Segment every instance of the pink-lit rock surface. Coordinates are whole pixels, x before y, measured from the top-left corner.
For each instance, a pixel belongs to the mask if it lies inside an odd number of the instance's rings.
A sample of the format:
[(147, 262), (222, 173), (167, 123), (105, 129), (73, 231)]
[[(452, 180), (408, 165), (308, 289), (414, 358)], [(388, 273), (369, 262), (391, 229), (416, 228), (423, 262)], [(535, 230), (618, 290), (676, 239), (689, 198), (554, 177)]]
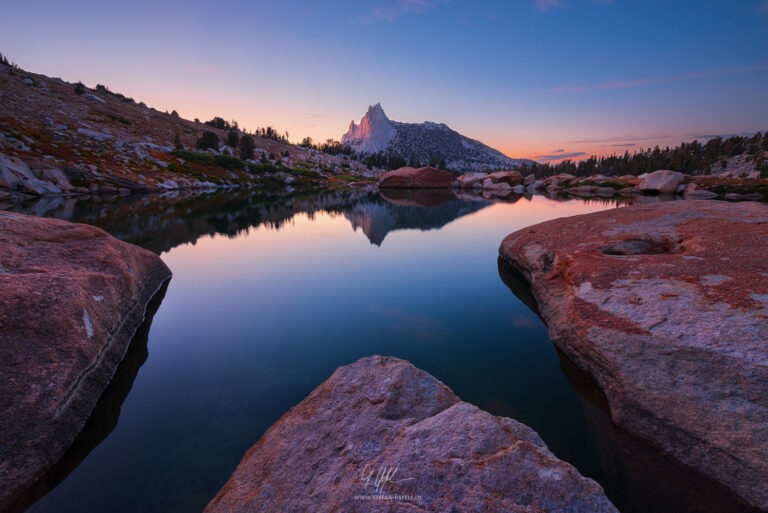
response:
[(633, 206), (550, 221), (522, 229), (506, 237), (499, 248), (501, 257), (527, 275), (553, 342), (580, 367), (593, 376), (607, 396), (614, 423), (655, 445), (662, 451), (729, 486), (751, 504), (768, 510), (768, 205), (757, 203), (728, 203), (717, 201), (682, 201)]
[[(534, 431), (513, 419), (496, 417), (460, 400), (450, 389), (434, 377), (397, 358), (372, 356), (342, 367), (299, 404), (290, 410), (247, 452), (231, 478), (206, 508), (206, 513), (261, 512), (375, 512), (468, 511), (533, 513), (552, 512), (587, 513), (616, 512), (598, 484), (580, 475), (572, 466), (554, 457)], [(370, 500), (365, 497), (376, 494), (375, 477), (385, 467), (392, 479), (378, 490), (389, 500)], [(374, 474), (367, 485), (363, 478), (373, 470)]]
[(415, 168), (409, 167), (404, 167), (389, 172), (382, 176), (380, 183), (380, 188), (449, 188), (453, 186), (456, 181), (456, 177), (449, 172), (430, 167)]
[(122, 358), (134, 333), (143, 320), (147, 303), (170, 276), (170, 272), (158, 256), (148, 251), (118, 240), (99, 229), (91, 226), (0, 211), (0, 377), (0, 511), (60, 458), (83, 426)]

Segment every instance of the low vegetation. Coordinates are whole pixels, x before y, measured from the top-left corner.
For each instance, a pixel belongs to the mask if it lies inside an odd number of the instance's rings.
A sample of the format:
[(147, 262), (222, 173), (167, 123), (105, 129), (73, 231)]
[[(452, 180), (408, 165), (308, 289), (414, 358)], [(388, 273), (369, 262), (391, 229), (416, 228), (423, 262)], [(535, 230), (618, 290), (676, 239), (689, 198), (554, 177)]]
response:
[(269, 163), (259, 163), (247, 162), (241, 158), (233, 156), (194, 152), (190, 151), (177, 149), (172, 151), (170, 154), (183, 160), (207, 167), (218, 167), (228, 170), (237, 170), (246, 171), (252, 174), (275, 174), (280, 172), (299, 177), (303, 177), (315, 179), (325, 179), (325, 176), (315, 171), (304, 168), (296, 167), (292, 168), (281, 165)]

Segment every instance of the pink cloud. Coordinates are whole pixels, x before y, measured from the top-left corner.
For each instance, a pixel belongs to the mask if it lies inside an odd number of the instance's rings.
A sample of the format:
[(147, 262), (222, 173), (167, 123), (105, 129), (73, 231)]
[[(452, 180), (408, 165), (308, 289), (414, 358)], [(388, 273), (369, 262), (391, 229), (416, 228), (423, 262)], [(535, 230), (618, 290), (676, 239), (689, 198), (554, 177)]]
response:
[(768, 70), (768, 64), (762, 64), (760, 65), (743, 68), (728, 68), (707, 72), (702, 72), (671, 76), (667, 77), (647, 78), (624, 82), (609, 82), (587, 85), (565, 86), (559, 86), (548, 90), (548, 92), (559, 93), (574, 93), (595, 90), (606, 90), (627, 88), (686, 80), (705, 78), (723, 75), (730, 75), (758, 71)]

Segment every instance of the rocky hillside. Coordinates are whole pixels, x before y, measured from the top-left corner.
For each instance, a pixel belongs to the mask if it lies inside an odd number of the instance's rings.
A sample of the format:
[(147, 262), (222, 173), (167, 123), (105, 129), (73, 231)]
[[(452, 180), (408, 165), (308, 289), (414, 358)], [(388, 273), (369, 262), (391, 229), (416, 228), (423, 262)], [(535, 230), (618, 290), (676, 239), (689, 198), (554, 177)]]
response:
[[(317, 150), (299, 147), (282, 140), (254, 136), (254, 158), (245, 160), (238, 159), (238, 150), (223, 145), (228, 133), (198, 121), (185, 120), (174, 113), (161, 112), (100, 85), (95, 89), (28, 72), (2, 60), (0, 64), (0, 196), (93, 193), (128, 193), (143, 190), (271, 185), (306, 182), (307, 186), (323, 186), (336, 181), (364, 180), (375, 173), (362, 164), (343, 156), (328, 155)], [(196, 141), (206, 131), (214, 132), (223, 143), (202, 153), (195, 150)]]
[(367, 155), (380, 153), (399, 156), (415, 167), (445, 160), (445, 168), (457, 171), (483, 171), (514, 168), (524, 163), (533, 164), (533, 161), (525, 159), (513, 159), (478, 141), (464, 136), (445, 125), (431, 122), (418, 123), (403, 123), (389, 120), (379, 103), (369, 108), (359, 125), (351, 122), (348, 132), (342, 136), (341, 143), (352, 147), (358, 154)]

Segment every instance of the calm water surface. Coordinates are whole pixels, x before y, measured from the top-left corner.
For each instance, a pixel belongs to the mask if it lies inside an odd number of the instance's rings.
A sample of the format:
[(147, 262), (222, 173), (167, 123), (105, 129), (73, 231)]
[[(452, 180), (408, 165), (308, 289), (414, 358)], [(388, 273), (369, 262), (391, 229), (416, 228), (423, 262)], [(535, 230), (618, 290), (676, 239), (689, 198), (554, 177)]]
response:
[(38, 513), (200, 512), (225, 482), (247, 449), (275, 421), (340, 366), (372, 354), (401, 356), (443, 381), (463, 399), (497, 415), (510, 416), (535, 428), (555, 453), (601, 483), (609, 496), (623, 512), (680, 511), (734, 511), (734, 498), (718, 486), (660, 456), (649, 447), (611, 427), (602, 397), (589, 380), (558, 355), (532, 305), (524, 282), (498, 264), (496, 252), (503, 237), (517, 229), (549, 219), (618, 207), (614, 202), (554, 201), (539, 196), (507, 204), (439, 196), (405, 196), (389, 202), (375, 193), (355, 192), (261, 199), (240, 193), (215, 193), (192, 198), (132, 198), (103, 203), (59, 201), (26, 205), (16, 210), (97, 224), (116, 236), (159, 252), (174, 274), (151, 324), (132, 344), (130, 356), (91, 422), (93, 426), (42, 490), (52, 489), (27, 511)]

